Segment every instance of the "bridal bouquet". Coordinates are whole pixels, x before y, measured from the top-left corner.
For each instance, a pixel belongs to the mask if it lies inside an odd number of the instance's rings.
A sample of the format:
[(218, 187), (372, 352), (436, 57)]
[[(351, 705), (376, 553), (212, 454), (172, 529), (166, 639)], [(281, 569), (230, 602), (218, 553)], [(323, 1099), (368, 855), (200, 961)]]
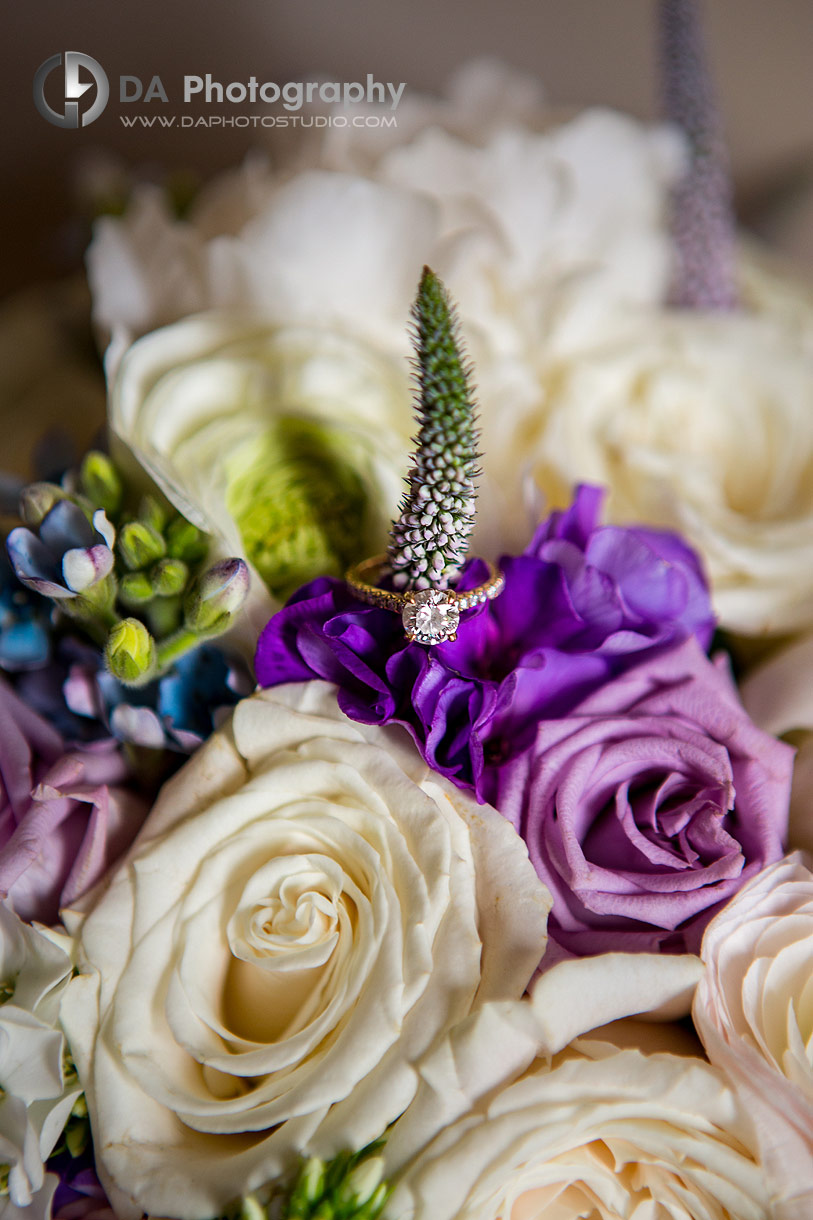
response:
[(68, 468), (42, 447), (42, 478), (22, 489), (0, 582), (0, 1216), (52, 1220), (803, 1220), (813, 1214), (813, 590), (813, 298), (735, 236), (718, 126), (690, 5), (664, 0), (664, 69), (671, 126), (649, 127), (606, 110), (562, 117), (544, 107), (533, 84), (490, 64), (467, 68), (446, 100), (404, 99), (397, 130), (330, 127), (281, 168), (253, 162), (209, 186), (182, 220), (158, 187), (136, 187), (123, 216), (99, 219), (88, 257), (95, 324), (107, 343), (109, 441)]

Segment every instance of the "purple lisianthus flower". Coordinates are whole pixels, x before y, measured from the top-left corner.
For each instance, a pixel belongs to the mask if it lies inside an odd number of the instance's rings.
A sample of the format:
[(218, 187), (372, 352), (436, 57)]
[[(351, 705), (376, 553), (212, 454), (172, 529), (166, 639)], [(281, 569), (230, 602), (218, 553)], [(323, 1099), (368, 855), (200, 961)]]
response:
[[(611, 677), (638, 661), (647, 650), (660, 649), (692, 635), (706, 648), (715, 623), (702, 570), (695, 554), (677, 535), (657, 530), (598, 525), (603, 492), (582, 486), (569, 510), (554, 513), (540, 527), (523, 555), (501, 559), (505, 591), (487, 606), (463, 612), (457, 640), (428, 648), (407, 642), (397, 614), (358, 602), (344, 582), (324, 577), (302, 588), (268, 624), (259, 640), (255, 664), (258, 681), (264, 686), (319, 677), (337, 684), (340, 707), (352, 718), (367, 723), (401, 722), (409, 729), (429, 765), (487, 801), (492, 798), (500, 765), (530, 747), (540, 718), (561, 716)], [(475, 559), (467, 564), (457, 588), (463, 592), (487, 579), (486, 565)]]
[(22, 919), (53, 923), (60, 908), (74, 901), (95, 883), (118, 855), (129, 845), (147, 814), (147, 804), (128, 787), (129, 770), (117, 742), (109, 740), (68, 747), (58, 731), (23, 702), (7, 684), (0, 680), (0, 898), (9, 899)]
[(706, 922), (749, 878), (782, 855), (787, 826), (793, 750), (756, 727), (745, 713), (724, 662), (714, 663), (690, 640), (649, 658), (596, 691), (565, 717), (539, 723), (533, 746), (501, 767), (494, 801), (526, 841), (533, 864), (555, 897), (548, 928), (552, 941), (567, 955), (593, 954), (615, 950), (697, 952)]

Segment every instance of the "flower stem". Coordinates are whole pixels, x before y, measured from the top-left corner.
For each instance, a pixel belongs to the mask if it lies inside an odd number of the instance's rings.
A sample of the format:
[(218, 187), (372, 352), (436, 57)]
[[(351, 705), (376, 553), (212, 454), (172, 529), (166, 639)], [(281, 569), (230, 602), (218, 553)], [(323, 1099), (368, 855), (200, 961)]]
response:
[(157, 666), (156, 676), (161, 676), (178, 660), (188, 652), (199, 646), (203, 640), (201, 634), (184, 627), (157, 644), (156, 660)]

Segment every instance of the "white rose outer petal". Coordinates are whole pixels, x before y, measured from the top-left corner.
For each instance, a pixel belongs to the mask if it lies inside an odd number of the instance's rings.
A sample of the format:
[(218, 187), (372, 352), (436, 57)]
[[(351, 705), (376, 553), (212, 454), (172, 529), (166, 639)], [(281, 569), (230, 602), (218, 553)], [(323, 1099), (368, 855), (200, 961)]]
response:
[(725, 1072), (741, 1096), (752, 1120), (771, 1191), (776, 1220), (808, 1220), (813, 1212), (813, 1069), (809, 1058), (813, 1023), (813, 875), (797, 853), (767, 868), (742, 889), (707, 927), (701, 950), (707, 968), (694, 996), (693, 1019), (711, 1060)]
[[(609, 953), (559, 962), (535, 980), (523, 1001), (486, 1004), (469, 1015), (419, 1064), (420, 1086), (412, 1103), (390, 1132), (384, 1153), (390, 1177), (395, 1175), (442, 1130), (477, 1107), (483, 1097), (510, 1083), (538, 1057), (550, 1060), (583, 1034), (624, 1046), (651, 1045), (650, 1049), (697, 1053), (698, 1042), (667, 1023), (689, 1014), (694, 989), (703, 968), (700, 959), (692, 955), (674, 955)], [(647, 1017), (643, 1020), (626, 1021), (633, 1015)]]
[(393, 1201), (391, 1216), (402, 1220), (542, 1220), (575, 1220), (575, 1216), (689, 1220), (765, 1220), (767, 1213), (762, 1174), (743, 1142), (747, 1133), (733, 1095), (716, 1072), (703, 1061), (666, 1054), (646, 1055), (595, 1042), (579, 1044), (553, 1071), (540, 1062), (513, 1085), (495, 1095), (488, 1105), (445, 1130), (410, 1168)]
[(797, 749), (793, 772), (788, 838), (788, 847), (813, 852), (813, 731), (813, 635), (809, 634), (772, 655), (749, 673), (740, 685), (740, 695), (747, 712), (759, 727), (776, 736), (795, 731), (793, 742)]
[(230, 726), (215, 735), (165, 788), (137, 844), (80, 928), (78, 913), (67, 917), (78, 930), (82, 974), (71, 985), (61, 1013), (87, 1091), (102, 1174), (118, 1212), (126, 1218), (146, 1211), (202, 1220), (286, 1168), (299, 1148), (327, 1155), (374, 1139), (408, 1105), (418, 1084), (414, 1065), (448, 1029), (486, 1000), (514, 1000), (522, 994), (544, 949), (549, 896), (528, 862), (524, 846), (503, 818), (429, 774), (404, 734), (357, 726), (338, 712), (332, 687), (315, 682), (260, 693), (238, 705)]

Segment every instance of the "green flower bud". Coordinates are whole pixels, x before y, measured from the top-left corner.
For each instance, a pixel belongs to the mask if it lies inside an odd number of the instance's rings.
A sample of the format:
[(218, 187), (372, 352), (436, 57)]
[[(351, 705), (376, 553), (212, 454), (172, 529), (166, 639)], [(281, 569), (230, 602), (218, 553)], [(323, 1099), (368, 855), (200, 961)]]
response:
[(301, 1170), (291, 1197), (291, 1208), (292, 1214), (308, 1215), (310, 1211), (322, 1196), (325, 1186), (326, 1167), (324, 1161), (317, 1157), (310, 1157), (305, 1163)]
[(129, 607), (135, 607), (143, 605), (151, 600), (155, 594), (151, 581), (145, 572), (129, 572), (122, 577), (119, 583), (119, 597), (123, 604)]
[(128, 523), (121, 528), (118, 535), (117, 548), (120, 556), (127, 568), (133, 571), (147, 567), (166, 555), (166, 544), (160, 533), (151, 525), (140, 520)]
[(386, 1181), (382, 1181), (359, 1214), (357, 1220), (377, 1220), (384, 1208), (391, 1194), (392, 1188)]
[(149, 628), (157, 640), (162, 640), (180, 628), (183, 617), (183, 611), (182, 600), (180, 596), (161, 596), (153, 599), (147, 608), (145, 615)]
[(247, 566), (242, 559), (230, 558), (215, 564), (196, 579), (185, 599), (184, 605), (186, 626), (192, 631), (202, 635), (216, 635), (226, 630), (244, 603), (248, 592), (249, 575)]
[(189, 569), (186, 563), (179, 559), (167, 557), (159, 561), (150, 572), (150, 579), (156, 596), (167, 597), (179, 595), (185, 590), (189, 577)]
[(176, 517), (169, 525), (166, 530), (167, 554), (171, 557), (181, 559), (190, 564), (200, 561), (206, 556), (209, 546), (209, 538), (190, 522), (182, 517)]
[(138, 686), (148, 682), (153, 675), (156, 663), (155, 642), (145, 626), (137, 619), (129, 618), (120, 621), (111, 629), (105, 650), (105, 661), (112, 675), (126, 685)]
[(254, 1195), (247, 1195), (242, 1199), (239, 1212), (237, 1216), (236, 1220), (268, 1220), (268, 1212), (260, 1203)]
[(33, 529), (37, 528), (56, 503), (67, 498), (66, 494), (58, 485), (47, 482), (35, 482), (25, 487), (21, 493), (19, 505), (19, 514), (26, 525)]
[(380, 1157), (372, 1157), (363, 1160), (345, 1177), (337, 1192), (338, 1202), (341, 1208), (360, 1209), (372, 1199), (382, 1182), (384, 1170), (384, 1160)]
[(139, 505), (138, 520), (148, 525), (158, 533), (163, 534), (166, 528), (169, 517), (169, 510), (154, 495), (148, 494), (143, 497)]
[(76, 1158), (82, 1155), (86, 1148), (89, 1141), (89, 1125), (86, 1120), (84, 1123), (70, 1124), (65, 1131), (65, 1143), (68, 1151), (72, 1158)]
[(94, 506), (103, 509), (106, 513), (115, 515), (121, 507), (123, 496), (123, 485), (117, 470), (108, 456), (98, 451), (91, 451), (84, 458), (80, 471), (80, 483), (85, 494)]

